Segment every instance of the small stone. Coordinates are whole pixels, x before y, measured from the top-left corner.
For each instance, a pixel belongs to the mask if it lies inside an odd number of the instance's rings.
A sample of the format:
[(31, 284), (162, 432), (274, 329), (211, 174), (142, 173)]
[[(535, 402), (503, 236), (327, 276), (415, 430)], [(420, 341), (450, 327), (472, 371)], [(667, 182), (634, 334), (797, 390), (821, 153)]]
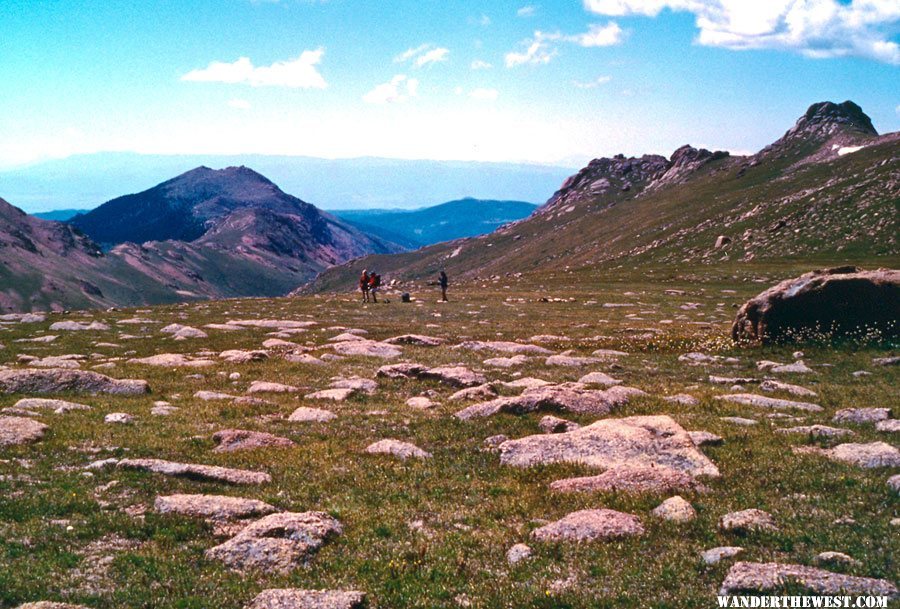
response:
[(248, 394), (263, 393), (295, 393), (300, 391), (300, 388), (279, 383), (262, 381), (253, 381), (247, 391)]
[(586, 385), (595, 384), (609, 387), (622, 384), (622, 381), (616, 379), (602, 372), (591, 372), (581, 377), (578, 382)]
[(818, 554), (814, 559), (817, 564), (822, 565), (837, 565), (845, 567), (857, 567), (862, 565), (861, 562), (844, 553), (833, 551), (827, 551)]
[(532, 555), (532, 549), (527, 544), (519, 543), (510, 548), (507, 553), (507, 560), (509, 564), (514, 565), (528, 558)]
[(713, 565), (718, 563), (722, 560), (735, 557), (744, 551), (743, 547), (727, 546), (722, 547), (718, 547), (707, 550), (701, 553), (701, 556), (704, 562), (708, 565)]
[(195, 398), (200, 399), (205, 401), (228, 400), (233, 400), (236, 396), (230, 394), (218, 392), (201, 390), (202, 391), (197, 391), (194, 395)]
[(134, 420), (133, 416), (127, 413), (116, 412), (118, 413), (110, 413), (104, 416), (104, 423), (111, 424), (122, 424), (126, 425), (133, 424)]
[(900, 474), (892, 476), (888, 480), (888, 487), (895, 492), (900, 493)]
[(330, 400), (340, 402), (344, 401), (355, 394), (357, 390), (350, 388), (332, 388), (318, 391), (305, 396), (306, 399), (317, 399)]
[(876, 423), (890, 418), (891, 412), (891, 408), (850, 408), (838, 410), (832, 418), (832, 422), (843, 423), (863, 424), (870, 423)]
[(426, 459), (432, 457), (431, 453), (427, 452), (412, 444), (393, 439), (384, 439), (369, 445), (365, 451), (370, 454), (383, 454), (392, 455), (404, 460), (412, 458)]
[(299, 407), (288, 417), (288, 421), (297, 422), (318, 422), (323, 423), (331, 421), (337, 417), (334, 413), (327, 410), (307, 407)]
[(886, 419), (888, 420), (883, 420), (876, 423), (876, 430), (880, 432), (891, 433), (900, 433), (900, 419)]
[(680, 496), (677, 495), (663, 501), (658, 507), (651, 511), (651, 514), (664, 520), (680, 523), (688, 522), (696, 518), (696, 512), (692, 505)]
[(757, 531), (776, 531), (777, 527), (773, 518), (770, 513), (757, 509), (748, 509), (743, 511), (733, 512), (722, 516), (719, 522), (719, 529), (725, 532), (747, 533)]
[(724, 443), (724, 439), (720, 436), (707, 431), (688, 431), (687, 434), (693, 443), (698, 446), (720, 445)]
[(437, 404), (427, 397), (421, 396), (411, 397), (406, 401), (406, 405), (413, 408), (422, 409), (429, 409), (435, 407)]
[(562, 433), (573, 431), (581, 427), (579, 424), (550, 415), (542, 417), (539, 423), (539, 427), (542, 432), (547, 434)]

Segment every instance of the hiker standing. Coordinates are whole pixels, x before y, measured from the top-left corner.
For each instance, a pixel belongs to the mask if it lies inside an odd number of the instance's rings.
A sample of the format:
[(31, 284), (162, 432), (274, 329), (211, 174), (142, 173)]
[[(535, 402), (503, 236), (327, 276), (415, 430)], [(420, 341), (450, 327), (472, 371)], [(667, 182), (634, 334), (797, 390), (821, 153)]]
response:
[(359, 288), (362, 293), (363, 302), (365, 303), (369, 302), (369, 286), (370, 278), (368, 274), (367, 270), (364, 269), (359, 279)]
[(381, 282), (381, 277), (377, 273), (373, 271), (369, 277), (369, 290), (371, 297), (373, 303), (377, 303), (377, 298), (376, 294)]
[(447, 298), (448, 278), (444, 270), (441, 270), (439, 276), (439, 284), (441, 289), (442, 297), (442, 301), (446, 302), (448, 299)]

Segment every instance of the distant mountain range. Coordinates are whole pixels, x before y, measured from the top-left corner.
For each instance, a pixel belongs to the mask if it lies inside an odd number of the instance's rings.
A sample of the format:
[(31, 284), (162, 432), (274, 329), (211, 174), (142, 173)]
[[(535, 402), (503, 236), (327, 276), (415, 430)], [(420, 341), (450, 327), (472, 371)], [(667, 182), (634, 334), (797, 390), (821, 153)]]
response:
[(538, 206), (534, 204), (520, 201), (501, 201), (466, 198), (416, 210), (340, 210), (332, 213), (365, 232), (402, 245), (411, 249), (459, 238), (476, 236), (489, 233), (502, 225), (528, 217)]
[(376, 268), (387, 278), (414, 280), (433, 278), (442, 267), (454, 277), (488, 277), (521, 272), (590, 268), (605, 276), (619, 268), (663, 264), (682, 271), (696, 265), (766, 261), (777, 264), (785, 259), (896, 265), (900, 254), (900, 132), (879, 136), (868, 116), (854, 102), (813, 104), (783, 137), (752, 156), (737, 156), (684, 146), (668, 158), (658, 156), (597, 158), (565, 181), (558, 191), (530, 217), (483, 236), (442, 243), (399, 256), (376, 255), (326, 270), (301, 292), (351, 289), (357, 268)]
[(14, 311), (164, 303), (209, 298), (282, 295), (329, 266), (372, 252), (387, 253), (402, 251), (402, 247), (367, 234), (297, 198), (283, 192), (271, 181), (247, 167), (231, 167), (221, 170), (200, 167), (140, 193), (114, 199), (65, 224), (29, 216), (0, 198), (0, 308)]
[(288, 193), (302, 193), (303, 199), (325, 210), (380, 208), (414, 209), (422, 207), (423, 203), (449, 201), (469, 196), (491, 199), (543, 201), (575, 168), (529, 164), (389, 159), (382, 158), (324, 159), (308, 157), (259, 155), (149, 155), (133, 153), (96, 153), (42, 162), (19, 168), (0, 170), (0, 194), (31, 213), (57, 209), (89, 209), (125, 193), (147, 189), (193, 167), (204, 166), (217, 167), (248, 166), (266, 176)]
[(33, 216), (41, 219), (62, 222), (64, 222), (80, 214), (84, 214), (90, 211), (89, 209), (61, 209), (52, 211), (32, 213)]

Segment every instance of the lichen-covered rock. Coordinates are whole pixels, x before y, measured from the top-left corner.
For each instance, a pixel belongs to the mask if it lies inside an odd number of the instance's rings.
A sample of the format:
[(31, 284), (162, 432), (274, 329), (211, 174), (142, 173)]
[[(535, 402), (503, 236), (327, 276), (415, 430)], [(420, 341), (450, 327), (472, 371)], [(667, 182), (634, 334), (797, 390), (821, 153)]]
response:
[(26, 417), (8, 416), (0, 416), (0, 446), (5, 446), (23, 444), (36, 442), (42, 439), (45, 433), (49, 428), (47, 425)]
[(117, 468), (152, 472), (175, 477), (180, 477), (202, 481), (209, 481), (240, 485), (245, 484), (263, 484), (271, 481), (271, 476), (264, 472), (260, 472), (207, 465), (175, 462), (157, 459), (125, 459), (118, 462)]
[(891, 408), (849, 408), (838, 410), (832, 418), (832, 422), (860, 424), (873, 423), (889, 419), (891, 415)]
[(431, 453), (427, 452), (412, 444), (393, 439), (384, 439), (370, 445), (366, 448), (366, 452), (370, 454), (385, 454), (395, 456), (404, 460), (411, 458), (425, 459), (432, 457)]
[(206, 558), (221, 561), (229, 568), (240, 571), (257, 571), (284, 574), (294, 569), (313, 556), (327, 540), (342, 533), (342, 526), (336, 519), (322, 512), (306, 512), (302, 513), (282, 512), (269, 515), (250, 524), (229, 540), (206, 551)]
[(651, 512), (652, 515), (667, 521), (679, 523), (690, 522), (696, 518), (696, 511), (690, 503), (680, 496), (676, 495), (664, 501)]
[(279, 511), (268, 503), (254, 499), (217, 495), (189, 494), (175, 494), (166, 496), (158, 496), (154, 503), (154, 509), (158, 512), (164, 514), (171, 513), (195, 517), (216, 521), (231, 521), (263, 516)]
[(235, 429), (227, 429), (213, 433), (213, 440), (217, 445), (213, 452), (231, 452), (264, 448), (286, 448), (294, 446), (294, 441), (265, 432)]
[(123, 395), (139, 395), (150, 392), (149, 384), (144, 380), (116, 379), (94, 372), (89, 371), (62, 369), (19, 369), (17, 370), (0, 370), (0, 393), (15, 393), (42, 394), (70, 392), (75, 393)]
[(705, 486), (696, 481), (690, 474), (666, 466), (621, 465), (607, 470), (599, 475), (558, 480), (550, 484), (551, 490), (562, 492), (577, 492), (616, 491), (634, 494), (647, 493), (664, 493), (676, 491), (697, 490), (702, 491), (706, 490)]
[(746, 533), (756, 531), (773, 531), (777, 530), (777, 526), (771, 514), (762, 510), (756, 509), (747, 509), (741, 511), (729, 513), (721, 517), (719, 524), (719, 529), (725, 532), (729, 532)]
[(291, 589), (270, 589), (261, 591), (245, 609), (361, 609), (366, 606), (366, 596), (363, 592), (353, 591), (311, 590)]
[(296, 422), (327, 422), (336, 418), (336, 415), (330, 411), (322, 409), (306, 407), (298, 407), (288, 418), (289, 421)]
[(835, 595), (839, 594), (885, 596), (892, 598), (898, 598), (898, 588), (888, 580), (851, 576), (834, 573), (813, 567), (791, 564), (739, 562), (731, 567), (719, 590), (719, 595), (730, 595), (742, 593), (774, 593), (788, 587), (793, 588), (799, 587), (820, 595)]
[(841, 267), (807, 273), (797, 278), (786, 280), (767, 290), (745, 303), (739, 310), (732, 326), (732, 338), (736, 341), (746, 341), (767, 343), (783, 340), (802, 340), (823, 335), (840, 336), (863, 335), (875, 329), (887, 338), (900, 336), (900, 271), (888, 269), (863, 271), (855, 267)]
[(548, 385), (527, 389), (519, 396), (498, 398), (471, 406), (456, 413), (456, 417), (462, 420), (490, 416), (500, 413), (521, 414), (542, 410), (550, 410), (580, 414), (604, 415), (609, 413), (613, 408), (625, 404), (633, 397), (647, 395), (642, 391), (636, 388), (617, 386), (604, 390), (591, 390), (580, 384), (565, 383), (560, 385)]
[(640, 535), (644, 533), (644, 528), (639, 518), (633, 515), (608, 509), (589, 509), (571, 513), (559, 520), (534, 530), (531, 536), (537, 541), (571, 541), (575, 542), (607, 540)]
[(720, 399), (735, 403), (763, 408), (780, 410), (783, 409), (791, 409), (809, 412), (819, 412), (824, 411), (822, 407), (816, 404), (768, 397), (752, 394), (743, 393), (739, 394), (732, 394), (716, 397)]

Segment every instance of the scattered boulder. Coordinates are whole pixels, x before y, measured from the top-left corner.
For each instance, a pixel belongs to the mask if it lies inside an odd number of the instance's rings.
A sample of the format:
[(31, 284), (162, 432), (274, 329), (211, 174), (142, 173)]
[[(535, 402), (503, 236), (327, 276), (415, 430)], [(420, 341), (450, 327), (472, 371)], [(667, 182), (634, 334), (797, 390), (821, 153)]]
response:
[(525, 344), (507, 341), (467, 341), (452, 347), (455, 349), (461, 349), (477, 351), (492, 351), (497, 352), (530, 355), (552, 355), (552, 351), (543, 347), (531, 344)]
[(667, 415), (637, 416), (618, 419), (604, 419), (569, 433), (546, 435), (540, 434), (506, 442), (501, 446), (501, 462), (507, 465), (527, 467), (542, 463), (567, 462), (580, 464), (603, 469), (613, 469), (619, 467), (664, 467), (686, 473), (693, 477), (704, 475), (714, 477), (719, 475), (718, 468), (698, 450), (684, 429)]
[(217, 445), (213, 452), (231, 452), (264, 448), (285, 448), (294, 446), (294, 442), (288, 439), (264, 432), (234, 429), (226, 429), (214, 433), (212, 438)]
[(889, 366), (900, 365), (900, 356), (888, 356), (890, 357), (874, 358), (872, 360), (874, 365), (883, 366)]
[(225, 361), (231, 363), (243, 363), (263, 361), (269, 358), (267, 352), (260, 350), (227, 350), (219, 353), (219, 357)]
[(512, 546), (507, 553), (507, 560), (510, 565), (514, 565), (532, 556), (532, 549), (527, 544), (519, 543)]
[(312, 590), (292, 589), (268, 589), (259, 593), (245, 609), (361, 609), (366, 606), (366, 596), (363, 592), (353, 591)]
[(336, 519), (322, 512), (306, 512), (302, 513), (282, 512), (269, 515), (247, 526), (231, 539), (206, 551), (207, 559), (222, 561), (229, 568), (240, 571), (258, 571), (268, 573), (287, 573), (312, 557), (327, 540), (342, 533), (342, 526)]
[(563, 419), (551, 415), (543, 416), (539, 423), (539, 427), (542, 432), (547, 434), (556, 433), (563, 433), (576, 430), (581, 427), (579, 424)]
[(394, 345), (408, 345), (433, 347), (443, 344), (443, 339), (423, 335), (413, 334), (406, 334), (387, 339), (383, 342)]
[(402, 352), (397, 346), (382, 342), (360, 339), (362, 340), (352, 340), (336, 343), (332, 345), (332, 349), (338, 354), (346, 356), (354, 356), (373, 357), (387, 359), (401, 356)]
[(18, 370), (0, 370), (0, 393), (24, 393), (33, 394), (64, 393), (68, 392), (75, 393), (123, 395), (139, 395), (149, 393), (150, 387), (145, 380), (115, 379), (95, 372), (63, 369), (20, 369)]
[(48, 601), (40, 601), (36, 602), (31, 602), (19, 605), (17, 609), (91, 609), (85, 606), (73, 604)]
[(336, 389), (351, 389), (357, 392), (362, 392), (368, 394), (374, 394), (378, 387), (378, 384), (372, 380), (355, 376), (348, 378), (338, 378), (333, 381), (330, 386)]
[(817, 393), (804, 387), (774, 380), (765, 380), (760, 385), (760, 390), (768, 392), (773, 392), (780, 391), (789, 393), (796, 396), (805, 397), (813, 397), (817, 396)]
[(295, 393), (300, 391), (300, 389), (296, 387), (273, 382), (261, 381), (253, 381), (247, 391), (248, 394), (263, 393)]
[(371, 444), (366, 448), (366, 452), (370, 454), (385, 454), (395, 456), (403, 460), (411, 458), (425, 459), (432, 457), (431, 453), (423, 450), (413, 444), (393, 439), (384, 439)]
[(550, 366), (576, 367), (592, 365), (603, 361), (599, 358), (591, 357), (581, 357), (561, 354), (559, 355), (552, 355), (546, 358), (545, 365)]
[(875, 427), (877, 431), (889, 433), (900, 433), (900, 419), (889, 419), (887, 420), (879, 421)]
[(809, 412), (820, 412), (824, 410), (821, 406), (811, 403), (774, 398), (752, 394), (741, 393), (717, 396), (717, 398), (735, 403), (764, 408), (780, 410), (785, 409), (791, 409)]
[(861, 562), (844, 553), (833, 551), (826, 551), (818, 554), (814, 559), (817, 565), (836, 565), (844, 567), (857, 567), (862, 566)]
[(900, 474), (892, 476), (888, 480), (888, 487), (895, 492), (900, 493)]
[(463, 366), (442, 366), (440, 367), (430, 368), (420, 373), (418, 378), (437, 380), (442, 383), (455, 387), (472, 387), (484, 384), (487, 380), (483, 375), (474, 372), (468, 368)]
[(297, 422), (318, 422), (323, 423), (331, 421), (338, 416), (328, 410), (306, 407), (299, 407), (288, 417), (288, 421)]
[(160, 329), (161, 333), (171, 334), (176, 340), (182, 340), (192, 338), (208, 338), (208, 334), (202, 330), (189, 326), (182, 325), (177, 323), (175, 324), (171, 324)]
[(721, 436), (707, 431), (688, 431), (687, 433), (692, 442), (697, 446), (714, 446), (723, 444), (724, 440)]
[(891, 412), (891, 408), (850, 408), (838, 410), (832, 418), (832, 422), (841, 423), (863, 424), (870, 423), (876, 423), (890, 418)]
[(740, 511), (729, 513), (721, 517), (719, 521), (719, 529), (724, 532), (746, 533), (758, 531), (777, 531), (777, 526), (773, 517), (767, 512), (757, 509), (748, 509)]
[(477, 386), (462, 389), (450, 395), (448, 399), (452, 401), (483, 400), (488, 400), (497, 396), (497, 392), (488, 382)]
[(521, 354), (509, 357), (498, 357), (485, 359), (482, 363), (487, 366), (498, 368), (510, 368), (523, 365), (527, 363), (530, 357)]
[(531, 535), (535, 540), (549, 542), (568, 541), (581, 542), (585, 541), (608, 540), (641, 535), (645, 532), (639, 518), (633, 515), (608, 509), (589, 509), (571, 513), (559, 520), (534, 530)]
[(131, 364), (137, 364), (166, 367), (205, 367), (217, 365), (215, 361), (208, 359), (197, 359), (188, 357), (180, 353), (164, 353), (142, 358), (134, 358), (127, 361)]
[(696, 518), (696, 511), (691, 504), (680, 496), (676, 495), (664, 501), (651, 512), (652, 515), (667, 521), (679, 523), (683, 523), (691, 521)]
[(616, 379), (602, 372), (591, 372), (581, 377), (578, 382), (582, 384), (589, 385), (593, 384), (606, 386), (609, 387), (622, 384), (622, 381)]
[(47, 425), (26, 417), (8, 416), (0, 416), (0, 446), (5, 446), (23, 444), (36, 442), (42, 439), (45, 433), (49, 428)]
[(900, 332), (900, 271), (887, 269), (863, 271), (855, 267), (841, 267), (810, 272), (796, 278), (784, 281), (746, 302), (739, 310), (732, 326), (732, 340), (768, 343), (781, 340), (801, 340), (825, 335), (834, 336), (861, 335), (877, 328), (885, 338), (896, 338)]
[(102, 331), (109, 330), (110, 326), (104, 323), (95, 321), (90, 322), (89, 324), (75, 321), (61, 321), (52, 323), (49, 328), (50, 331)]
[(432, 408), (438, 405), (429, 398), (425, 396), (417, 396), (409, 398), (406, 402), (406, 405), (410, 407), (423, 410)]
[(873, 442), (871, 443), (849, 443), (841, 444), (829, 449), (821, 449), (814, 447), (805, 447), (804, 452), (808, 452), (821, 454), (833, 460), (868, 469), (884, 467), (900, 467), (900, 450), (891, 445), (884, 442)]
[(701, 553), (701, 557), (706, 565), (713, 565), (725, 559), (732, 558), (745, 551), (742, 547), (728, 546), (712, 548)]
[(217, 495), (187, 494), (175, 494), (166, 496), (158, 496), (155, 501), (154, 508), (157, 512), (164, 514), (171, 513), (207, 519), (214, 521), (231, 521), (263, 516), (279, 511), (268, 503), (254, 499)]
[(376, 373), (376, 377), (380, 377), (392, 379), (403, 379), (418, 378), (419, 375), (428, 369), (427, 367), (416, 363), (399, 363), (380, 367)]
[(792, 564), (739, 562), (731, 567), (719, 590), (719, 595), (730, 595), (742, 593), (775, 593), (787, 587), (794, 588), (798, 586), (806, 590), (823, 595), (833, 595), (842, 594), (884, 596), (895, 599), (898, 595), (898, 588), (888, 580), (843, 575), (816, 568)]
[(340, 402), (342, 402), (357, 393), (356, 389), (348, 388), (330, 388), (312, 393), (305, 396), (306, 399), (313, 399), (330, 400)]
[(237, 397), (230, 394), (204, 390), (196, 391), (193, 397), (204, 401), (233, 400)]
[(634, 396), (646, 395), (642, 390), (628, 387), (617, 386), (604, 390), (590, 390), (579, 384), (563, 384), (559, 385), (548, 385), (525, 390), (519, 397), (501, 397), (485, 402), (473, 405), (456, 413), (456, 417), (462, 420), (490, 416), (503, 412), (514, 414), (521, 414), (542, 410), (550, 410), (580, 414), (604, 415), (609, 413), (613, 408), (625, 404)]
[(128, 425), (133, 424), (134, 420), (133, 414), (118, 412), (113, 412), (105, 415), (104, 419), (104, 423), (109, 424), (117, 424)]
[(776, 433), (805, 435), (817, 438), (825, 438), (840, 437), (850, 435), (854, 435), (853, 431), (847, 429), (839, 428), (816, 424), (817, 425), (799, 426), (789, 428), (775, 429)]
[(158, 459), (125, 459), (118, 462), (117, 467), (123, 469), (146, 471), (174, 477), (181, 477), (201, 481), (221, 482), (238, 485), (251, 484), (261, 484), (271, 482), (271, 477), (268, 473), (206, 465), (174, 462)]
[(55, 399), (31, 398), (26, 398), (18, 400), (13, 407), (24, 410), (51, 410), (56, 414), (63, 414), (73, 411), (82, 411), (91, 410), (90, 406), (78, 403)]
[(678, 404), (689, 406), (695, 406), (699, 404), (699, 400), (695, 397), (688, 394), (681, 393), (669, 396), (665, 396), (663, 399), (668, 402)]
[(544, 387), (553, 384), (548, 381), (541, 379), (530, 377), (524, 377), (516, 380), (502, 383), (503, 387), (511, 389), (532, 389), (540, 387)]
[(707, 489), (689, 474), (666, 466), (621, 465), (609, 469), (601, 474), (594, 476), (563, 479), (551, 483), (550, 489), (559, 492), (593, 492), (600, 491), (611, 492), (615, 491), (635, 494), (646, 493), (666, 493), (678, 491), (697, 490), (702, 491)]

